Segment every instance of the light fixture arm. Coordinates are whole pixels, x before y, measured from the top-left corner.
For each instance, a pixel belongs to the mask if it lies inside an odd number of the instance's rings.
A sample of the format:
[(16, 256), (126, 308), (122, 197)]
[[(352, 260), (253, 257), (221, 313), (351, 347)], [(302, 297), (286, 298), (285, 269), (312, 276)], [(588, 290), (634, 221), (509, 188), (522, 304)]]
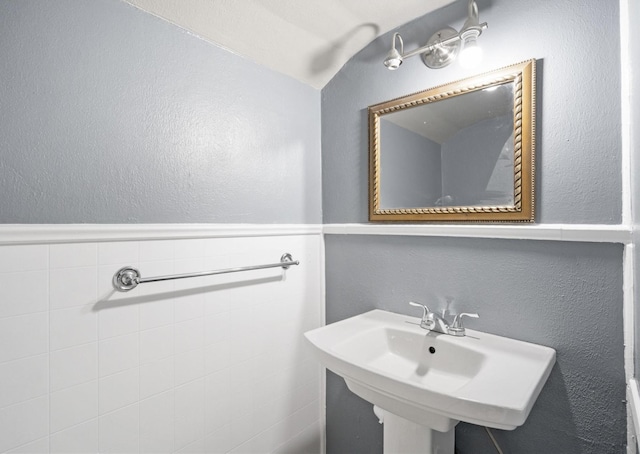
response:
[[(400, 53), (403, 59), (409, 58), (416, 55), (421, 54), (432, 51), (440, 46), (442, 46), (456, 42), (461, 40), (461, 33), (458, 33), (457, 35), (441, 40), (435, 43), (430, 45), (426, 45), (408, 52), (406, 53)], [(483, 30), (487, 28), (488, 24), (485, 22), (481, 24), (478, 26)], [(464, 27), (461, 32), (464, 31)]]
[(403, 40), (400, 34), (401, 33), (395, 32), (393, 36), (392, 44), (392, 48), (395, 49), (396, 43), (396, 41), (399, 41), (400, 45), (400, 50), (399, 52), (402, 57), (404, 54), (404, 47)]
[[(461, 32), (470, 27), (479, 26), (479, 16), (477, 4), (474, 0), (470, 0), (468, 6), (468, 17), (463, 26)], [(485, 27), (486, 29), (486, 23), (484, 23)]]
[[(400, 44), (400, 52), (394, 55), (401, 62), (406, 59), (418, 55), (422, 55), (426, 65), (435, 68), (439, 68), (448, 65), (455, 57), (461, 45), (457, 43), (463, 40), (465, 36), (472, 32), (477, 38), (488, 26), (487, 22), (479, 23), (479, 17), (478, 8), (475, 0), (469, 0), (468, 7), (468, 15), (467, 19), (459, 32), (449, 27), (437, 32), (431, 37), (426, 45), (404, 53), (402, 38), (398, 32), (394, 33), (392, 43), (392, 52), (397, 52), (396, 47), (396, 41), (399, 40)], [(445, 61), (433, 66), (427, 63), (427, 58), (430, 53), (434, 52), (443, 51), (447, 53), (446, 46), (454, 46), (451, 56)], [(394, 67), (388, 69), (396, 69), (398, 65)], [(442, 38), (443, 32), (447, 34)], [(385, 65), (389, 66), (385, 61)]]

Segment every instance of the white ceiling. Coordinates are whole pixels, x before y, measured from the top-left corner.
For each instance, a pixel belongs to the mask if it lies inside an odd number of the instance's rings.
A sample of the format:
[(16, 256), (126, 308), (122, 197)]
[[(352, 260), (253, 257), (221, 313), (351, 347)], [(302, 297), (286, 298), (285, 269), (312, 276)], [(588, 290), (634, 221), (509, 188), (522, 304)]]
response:
[(416, 18), (450, 3), (455, 0), (206, 0), (124, 0), (134, 6), (186, 29), (204, 39), (316, 88), (322, 88), (351, 57), (377, 37)]

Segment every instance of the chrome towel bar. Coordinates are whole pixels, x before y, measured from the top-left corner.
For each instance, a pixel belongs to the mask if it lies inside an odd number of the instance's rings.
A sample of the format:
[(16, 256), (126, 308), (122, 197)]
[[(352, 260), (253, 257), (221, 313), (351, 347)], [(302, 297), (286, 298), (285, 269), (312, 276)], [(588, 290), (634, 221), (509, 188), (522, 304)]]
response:
[(139, 271), (131, 266), (123, 267), (114, 274), (112, 281), (114, 288), (122, 293), (133, 289), (139, 285), (137, 284), (195, 277), (199, 277), (230, 273), (280, 267), (286, 270), (291, 266), (300, 264), (299, 260), (293, 261), (291, 254), (286, 253), (281, 256), (280, 263), (232, 268), (219, 270), (190, 273), (183, 274), (142, 278)]

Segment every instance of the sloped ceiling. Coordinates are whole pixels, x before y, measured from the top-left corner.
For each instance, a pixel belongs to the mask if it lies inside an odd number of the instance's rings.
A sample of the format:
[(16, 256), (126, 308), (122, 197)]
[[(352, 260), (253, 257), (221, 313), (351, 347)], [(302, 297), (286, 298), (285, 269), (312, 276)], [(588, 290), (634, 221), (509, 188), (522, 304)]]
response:
[(181, 27), (204, 39), (316, 88), (322, 88), (352, 56), (380, 35), (413, 19), (453, 2), (453, 0), (209, 0), (124, 0), (137, 7)]

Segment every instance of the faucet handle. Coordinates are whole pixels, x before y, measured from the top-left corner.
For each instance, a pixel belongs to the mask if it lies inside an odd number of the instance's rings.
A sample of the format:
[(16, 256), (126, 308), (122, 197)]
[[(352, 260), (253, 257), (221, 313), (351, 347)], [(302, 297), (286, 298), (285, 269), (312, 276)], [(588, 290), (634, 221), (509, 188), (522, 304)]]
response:
[(417, 307), (421, 307), (423, 309), (423, 313), (420, 324), (420, 327), (426, 329), (430, 329), (430, 324), (434, 323), (428, 319), (428, 315), (431, 313), (428, 307), (425, 305), (411, 301), (410, 300), (409, 305)]
[(462, 317), (466, 316), (472, 318), (479, 318), (479, 315), (476, 313), (462, 313), (455, 316), (453, 321), (449, 329), (449, 334), (456, 336), (465, 336), (465, 329), (462, 323)]
[(426, 320), (427, 315), (430, 311), (428, 307), (427, 306), (416, 302), (411, 301), (410, 300), (409, 305), (416, 307), (421, 307), (423, 310), (423, 314), (422, 319), (425, 320)]

